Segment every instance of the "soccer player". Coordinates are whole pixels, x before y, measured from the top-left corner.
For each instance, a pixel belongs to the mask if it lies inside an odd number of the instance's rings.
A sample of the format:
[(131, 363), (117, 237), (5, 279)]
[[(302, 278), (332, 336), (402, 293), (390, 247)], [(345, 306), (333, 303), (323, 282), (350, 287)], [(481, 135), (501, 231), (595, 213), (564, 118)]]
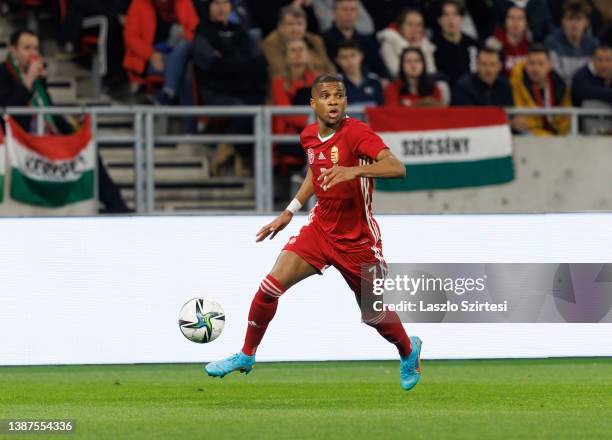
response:
[[(372, 280), (362, 274), (362, 268), (368, 265), (384, 276), (387, 267), (382, 255), (382, 246), (379, 227), (372, 215), (371, 204), (374, 178), (392, 178), (405, 176), (405, 167), (367, 125), (345, 114), (347, 103), (345, 87), (340, 76), (333, 74), (325, 74), (316, 78), (312, 86), (310, 104), (315, 112), (317, 121), (304, 129), (301, 134), (301, 143), (306, 152), (309, 164), (307, 175), (295, 198), (281, 214), (257, 233), (256, 242), (273, 237), (288, 225), (294, 214), (314, 193), (319, 200), (310, 213), (308, 224), (302, 227), (297, 236), (291, 237), (278, 258), (272, 270), (262, 281), (250, 307), (246, 337), (241, 351), (225, 359), (207, 364), (204, 370), (211, 376), (222, 377), (233, 371), (250, 372), (255, 362), (255, 353), (277, 308), (279, 298), (293, 285), (314, 274), (320, 274), (329, 266), (334, 266), (342, 275), (355, 294), (358, 302), (362, 306), (362, 283), (371, 287)], [(362, 311), (362, 321), (376, 329), (380, 335), (397, 347), (400, 357), (400, 385), (405, 390), (411, 390), (420, 380), (420, 360), (421, 340), (417, 337), (408, 338), (396, 312), (366, 313)]]

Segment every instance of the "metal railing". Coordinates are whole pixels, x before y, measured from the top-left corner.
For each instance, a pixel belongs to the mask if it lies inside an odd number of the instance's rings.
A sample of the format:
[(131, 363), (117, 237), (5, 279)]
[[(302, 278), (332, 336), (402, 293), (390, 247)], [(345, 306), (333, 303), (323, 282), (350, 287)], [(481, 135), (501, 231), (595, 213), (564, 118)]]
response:
[[(271, 212), (273, 208), (273, 182), (272, 145), (286, 143), (299, 143), (299, 135), (273, 134), (272, 121), (275, 116), (292, 115), (305, 115), (310, 117), (310, 122), (314, 120), (311, 107), (305, 106), (283, 107), (257, 106), (222, 107), (216, 106), (186, 107), (130, 106), (76, 106), (74, 107), (9, 107), (4, 110), (5, 115), (36, 115), (39, 134), (44, 126), (44, 115), (67, 115), (90, 114), (93, 139), (96, 144), (133, 144), (134, 157), (134, 200), (135, 208), (138, 213), (153, 213), (155, 209), (155, 170), (154, 150), (156, 144), (173, 144), (182, 142), (199, 143), (215, 143), (254, 144), (254, 153), (255, 208), (257, 212)], [(251, 117), (253, 122), (252, 134), (178, 134), (156, 133), (156, 127), (165, 127), (165, 124), (156, 125), (156, 119), (164, 119), (175, 116), (190, 117)], [(578, 135), (579, 118), (583, 116), (601, 116), (612, 117), (612, 110), (604, 109), (560, 108), (540, 109), (528, 108), (506, 108), (508, 115), (568, 115), (571, 119), (571, 135)], [(98, 116), (119, 116), (131, 116), (133, 126), (132, 134), (99, 134)], [(365, 116), (365, 108), (361, 106), (349, 106), (347, 113), (354, 116)]]

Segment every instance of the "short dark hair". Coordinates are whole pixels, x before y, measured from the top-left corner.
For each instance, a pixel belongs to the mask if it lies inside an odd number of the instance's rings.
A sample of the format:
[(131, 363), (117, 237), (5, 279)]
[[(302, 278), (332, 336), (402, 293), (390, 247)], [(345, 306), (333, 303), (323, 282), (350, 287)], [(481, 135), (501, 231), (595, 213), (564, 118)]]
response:
[(339, 51), (343, 49), (348, 50), (352, 49), (355, 50), (359, 51), (363, 53), (363, 51), (359, 44), (356, 40), (352, 39), (342, 39), (336, 44), (335, 49), (335, 55), (338, 55)]
[(549, 52), (545, 45), (541, 43), (533, 43), (529, 45), (527, 53), (528, 55), (534, 53), (544, 53), (548, 58), (549, 56)]
[(488, 46), (484, 46), (478, 51), (478, 55), (479, 57), (481, 53), (496, 55), (501, 62), (501, 56), (500, 51), (492, 47)]
[(27, 35), (31, 35), (36, 37), (39, 38), (37, 33), (28, 29), (24, 28), (20, 28), (15, 31), (10, 35), (10, 39), (9, 41), (11, 46), (15, 47), (18, 43), (21, 36), (25, 34)]
[(605, 44), (601, 44), (597, 46), (593, 53), (597, 52), (598, 51), (607, 51), (612, 50), (612, 46)]
[(568, 0), (563, 4), (562, 11), (562, 16), (563, 18), (567, 16), (572, 17), (579, 16), (583, 16), (588, 19), (590, 15), (591, 11), (591, 7), (586, 1), (582, 0)]
[(465, 15), (465, 5), (463, 1), (461, 0), (442, 0), (440, 3), (439, 8), (438, 17), (441, 17), (443, 15), (444, 7), (447, 5), (451, 5), (456, 7), (460, 15), (463, 16)]
[(317, 76), (314, 81), (311, 88), (311, 95), (313, 96), (316, 89), (319, 84), (328, 83), (334, 83), (336, 82), (343, 83), (343, 80), (341, 76), (337, 74), (326, 73), (321, 75)]
[(306, 14), (302, 8), (293, 6), (291, 3), (290, 5), (283, 7), (279, 10), (278, 23), (282, 22), (286, 16), (292, 16), (296, 18), (301, 18), (306, 20)]
[(407, 8), (402, 9), (395, 21), (395, 24), (398, 28), (399, 29), (402, 25), (408, 15), (413, 14), (417, 14), (421, 16), (424, 19), (423, 13), (419, 10), (414, 8), (407, 7)]

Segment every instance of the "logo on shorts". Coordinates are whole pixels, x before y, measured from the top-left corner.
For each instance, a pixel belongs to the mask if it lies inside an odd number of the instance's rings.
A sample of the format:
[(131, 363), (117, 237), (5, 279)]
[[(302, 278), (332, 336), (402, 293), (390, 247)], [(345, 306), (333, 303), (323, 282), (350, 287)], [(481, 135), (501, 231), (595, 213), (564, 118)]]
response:
[(313, 164), (314, 162), (314, 158), (315, 158), (313, 149), (309, 148), (307, 151), (308, 160), (309, 164)]
[(319, 156), (318, 157), (319, 160), (324, 160), (326, 159), (324, 154), (322, 153), (324, 152), (320, 152)]
[(339, 150), (337, 146), (335, 145), (334, 145), (331, 150), (331, 160), (334, 165), (338, 163), (339, 161)]

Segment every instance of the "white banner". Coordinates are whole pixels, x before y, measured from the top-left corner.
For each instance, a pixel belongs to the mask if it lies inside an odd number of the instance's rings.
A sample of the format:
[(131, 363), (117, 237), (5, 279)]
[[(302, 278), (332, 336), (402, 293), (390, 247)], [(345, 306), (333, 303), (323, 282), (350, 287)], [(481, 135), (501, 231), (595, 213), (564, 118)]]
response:
[[(0, 365), (168, 362), (210, 361), (241, 349), (249, 305), (260, 280), (268, 273), (285, 241), (307, 220), (301, 215), (273, 241), (255, 244), (255, 233), (271, 216), (56, 218), (0, 219), (0, 336)], [(612, 214), (556, 214), (552, 215), (507, 215), (457, 216), (449, 215), (379, 216), (385, 255), (389, 262), (612, 262)], [(352, 294), (337, 271), (330, 269), (322, 276), (313, 276), (289, 290), (281, 299), (278, 311), (258, 352), (258, 360), (396, 359), (396, 350), (362, 322)], [(424, 358), (492, 358), (566, 356), (612, 356), (612, 324), (406, 324), (407, 331), (424, 339)], [(200, 295), (218, 301), (225, 309), (227, 319), (224, 333), (216, 341), (202, 346), (185, 340), (177, 326), (177, 312), (187, 299)]]

